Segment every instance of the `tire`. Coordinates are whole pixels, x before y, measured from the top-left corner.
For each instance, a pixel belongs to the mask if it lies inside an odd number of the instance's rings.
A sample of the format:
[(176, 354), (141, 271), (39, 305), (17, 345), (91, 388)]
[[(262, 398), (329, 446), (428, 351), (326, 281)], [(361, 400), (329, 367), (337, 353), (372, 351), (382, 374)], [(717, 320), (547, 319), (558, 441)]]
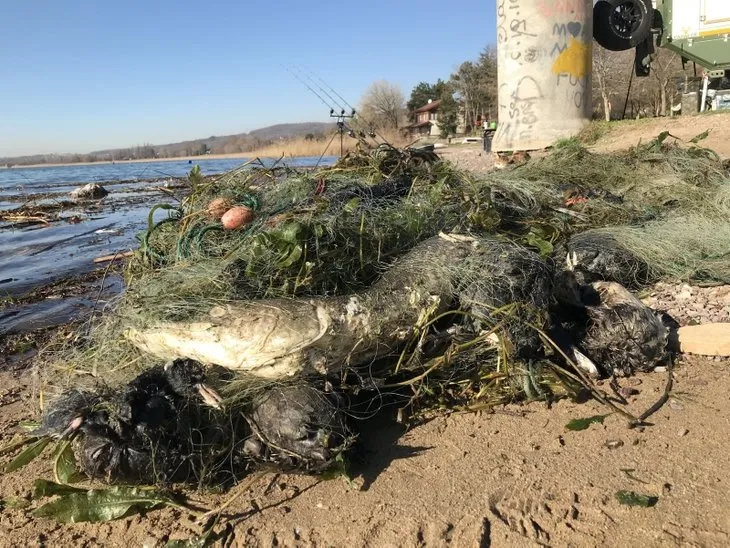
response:
[(630, 49), (637, 46), (649, 36), (653, 25), (654, 13), (651, 0), (600, 0), (593, 8), (594, 39), (604, 48), (613, 51), (621, 51)]

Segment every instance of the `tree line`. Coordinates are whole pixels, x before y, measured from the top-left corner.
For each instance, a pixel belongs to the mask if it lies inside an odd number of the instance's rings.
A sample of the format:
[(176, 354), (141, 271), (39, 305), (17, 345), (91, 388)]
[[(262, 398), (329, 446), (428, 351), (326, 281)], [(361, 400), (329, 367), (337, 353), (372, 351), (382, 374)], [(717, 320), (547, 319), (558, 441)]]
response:
[(462, 62), (447, 79), (439, 79), (434, 83), (422, 81), (413, 88), (407, 101), (399, 86), (383, 80), (377, 81), (370, 85), (361, 98), (359, 113), (360, 125), (375, 130), (385, 131), (400, 130), (416, 120), (416, 110), (428, 104), (429, 100), (441, 100), (438, 112), (440, 126), (443, 137), (456, 133), (461, 120), (467, 132), (477, 129), (479, 120), (497, 117), (497, 60), (496, 49), (492, 46), (487, 46), (476, 59)]
[[(458, 129), (470, 133), (480, 130), (480, 120), (498, 120), (497, 50), (489, 44), (475, 59), (462, 62), (447, 79), (439, 79), (434, 83), (422, 81), (413, 87), (407, 99), (400, 87), (393, 83), (381, 80), (372, 83), (364, 93), (359, 104), (359, 116), (352, 124), (359, 130), (385, 132), (400, 131), (415, 121), (415, 111), (432, 100), (439, 100), (439, 126), (443, 137), (455, 134)], [(655, 55), (650, 76), (643, 78), (633, 77), (634, 51), (612, 52), (593, 44), (593, 116), (597, 119), (613, 120), (627, 118), (674, 115), (672, 107), (680, 104), (682, 92), (699, 89), (699, 80), (691, 63), (683, 66), (681, 59), (675, 52), (659, 48)], [(11, 158), (0, 158), (0, 164), (24, 165), (50, 163), (64, 163), (186, 157), (213, 154), (244, 153), (276, 143), (278, 139), (264, 139), (247, 134), (216, 138), (216, 137), (161, 146), (146, 144), (134, 147), (81, 154), (60, 154), (34, 155)], [(308, 139), (324, 140), (327, 136), (321, 132), (308, 135)]]
[[(382, 80), (374, 82), (364, 93), (360, 102), (361, 125), (377, 130), (400, 130), (416, 120), (416, 110), (426, 105), (431, 100), (441, 100), (439, 107), (439, 126), (443, 137), (455, 134), (459, 125), (467, 133), (478, 131), (482, 120), (498, 121), (498, 93), (497, 52), (495, 46), (489, 45), (475, 59), (462, 62), (447, 79), (439, 79), (434, 83), (422, 81), (413, 87), (407, 99), (398, 85)], [(684, 91), (697, 89), (699, 78), (695, 77), (693, 64), (684, 66), (676, 53), (659, 48), (654, 56), (650, 76), (641, 78), (633, 76), (635, 51), (614, 52), (606, 50), (594, 43), (593, 52), (593, 118), (611, 120), (627, 118), (659, 116), (669, 116), (673, 114), (672, 106), (678, 105)]]

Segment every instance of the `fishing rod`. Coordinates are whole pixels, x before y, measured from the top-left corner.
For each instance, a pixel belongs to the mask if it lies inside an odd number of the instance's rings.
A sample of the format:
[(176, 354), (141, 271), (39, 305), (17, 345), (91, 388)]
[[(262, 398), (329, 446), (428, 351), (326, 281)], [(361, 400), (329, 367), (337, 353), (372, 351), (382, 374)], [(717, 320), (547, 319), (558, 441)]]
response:
[[(346, 105), (346, 106), (354, 111), (354, 107), (343, 97), (317, 74), (307, 67), (301, 67), (300, 70), (305, 70), (310, 74), (309, 79), (325, 93), (329, 96), (329, 95), (320, 85), (315, 83), (312, 77), (316, 78), (321, 84), (325, 86)], [(367, 125), (370, 127), (370, 137), (375, 140), (376, 136), (380, 138), (384, 143), (389, 144), (388, 140), (374, 130), (374, 124), (370, 121), (363, 117), (361, 113), (358, 113), (359, 118)]]
[[(344, 156), (344, 145), (345, 123), (345, 119), (352, 119), (357, 115), (354, 107), (350, 114), (346, 114), (345, 110), (341, 105), (337, 105), (339, 112), (337, 114), (335, 107), (329, 103), (316, 91), (299, 75), (295, 71), (285, 67), (287, 71), (303, 84), (306, 88), (319, 98), (322, 103), (329, 108), (329, 117), (338, 119), (336, 123), (338, 131), (333, 136), (332, 141), (339, 132), (340, 138), (340, 156)], [(317, 163), (317, 166), (331, 144), (331, 140)], [(322, 90), (331, 100), (332, 98), (326, 91)], [(333, 100), (336, 105), (338, 103)]]
[[(362, 144), (368, 147), (367, 138), (373, 139), (376, 145), (389, 144), (387, 140), (376, 132), (373, 124), (359, 113), (352, 105), (315, 73), (310, 69), (299, 66), (285, 67), (286, 70), (300, 82), (326, 106), (330, 109), (330, 118), (337, 118), (337, 125), (340, 138), (340, 152), (342, 157), (344, 148), (343, 141), (345, 132)], [(358, 118), (371, 128), (368, 134), (362, 131), (358, 132), (345, 123), (345, 119)], [(312, 78), (315, 77), (335, 95), (339, 98), (339, 101)], [(346, 109), (343, 104), (350, 108), (350, 114), (346, 114)], [(313, 89), (312, 85), (318, 88), (321, 93)], [(332, 103), (327, 101), (322, 95), (326, 96)], [(384, 143), (378, 143), (377, 136)], [(331, 142), (326, 146), (329, 148)], [(336, 110), (333, 104), (338, 108)]]
[(302, 78), (288, 67), (283, 67), (293, 76), (300, 82), (311, 92), (326, 106), (331, 110), (329, 111), (334, 111), (335, 107), (329, 103), (316, 91)]
[(348, 110), (356, 110), (348, 104), (348, 109), (340, 103), (314, 80), (311, 76), (307, 75), (302, 68), (303, 67), (294, 66), (294, 69), (298, 71), (300, 75), (301, 75), (314, 85), (334, 103), (337, 107), (343, 111)]
[[(357, 111), (351, 106), (350, 114), (345, 114), (345, 107), (341, 104), (316, 82), (312, 78), (312, 77), (305, 74), (301, 67), (295, 67), (293, 68), (298, 71), (313, 84), (318, 87), (320, 91), (326, 95), (340, 110), (337, 114), (334, 109), (330, 107), (330, 118), (337, 118), (337, 125), (340, 135), (340, 156), (343, 156), (344, 146), (343, 140), (345, 135), (345, 129), (350, 137), (360, 140), (355, 132), (345, 122), (345, 120), (355, 118)], [(365, 134), (361, 132), (364, 139)]]
[(351, 105), (335, 90), (330, 86), (319, 76), (310, 69), (306, 67), (303, 67), (306, 71), (317, 79), (321, 84), (325, 86), (341, 100), (348, 108), (353, 109), (352, 105)]
[[(364, 117), (332, 88), (328, 86), (330, 90), (342, 100), (351, 110), (351, 116), (344, 116), (346, 108), (340, 103), (318, 83), (311, 76), (317, 77), (324, 85), (328, 85), (322, 79), (309, 69), (301, 67), (295, 67), (301, 73), (313, 84), (336, 104), (341, 110), (341, 115), (337, 116), (331, 111), (329, 116), (338, 118), (338, 126), (342, 128), (341, 123), (343, 123), (345, 118), (355, 118), (355, 113), (367, 125), (371, 128), (369, 136), (362, 131), (358, 133), (348, 126), (345, 126), (350, 137), (355, 138), (367, 145), (367, 136), (374, 140), (375, 144), (379, 144), (375, 137), (379, 137), (383, 142), (387, 144), (387, 140), (378, 134), (372, 129), (373, 124)], [(304, 73), (304, 70), (308, 71), (310, 74)]]
[[(357, 117), (365, 123), (370, 129), (368, 136), (375, 141), (376, 144), (380, 144), (376, 139), (376, 137), (380, 138), (384, 143), (388, 144), (388, 140), (374, 130), (374, 124), (366, 118), (357, 110), (333, 88), (326, 83), (322, 78), (313, 71), (307, 67), (297, 66), (296, 69), (302, 74), (325, 95), (343, 111), (349, 109), (353, 112), (357, 112)], [(313, 79), (315, 78), (329, 89), (339, 100), (336, 99), (318, 83)]]

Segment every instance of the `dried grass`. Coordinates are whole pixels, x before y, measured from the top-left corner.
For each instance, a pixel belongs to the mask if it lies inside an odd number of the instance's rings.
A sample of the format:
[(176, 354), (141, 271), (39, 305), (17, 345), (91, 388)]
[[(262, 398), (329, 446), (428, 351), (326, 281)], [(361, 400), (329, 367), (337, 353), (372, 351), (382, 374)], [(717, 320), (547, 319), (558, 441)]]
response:
[[(311, 139), (300, 137), (284, 140), (245, 152), (248, 157), (273, 158), (317, 157), (321, 155), (330, 156), (338, 156), (341, 151), (339, 134), (332, 132), (323, 138)], [(408, 138), (398, 131), (384, 131), (377, 137), (377, 141), (384, 141), (399, 147), (406, 146), (409, 142)], [(356, 151), (358, 144), (358, 140), (345, 134), (342, 142), (344, 154)]]

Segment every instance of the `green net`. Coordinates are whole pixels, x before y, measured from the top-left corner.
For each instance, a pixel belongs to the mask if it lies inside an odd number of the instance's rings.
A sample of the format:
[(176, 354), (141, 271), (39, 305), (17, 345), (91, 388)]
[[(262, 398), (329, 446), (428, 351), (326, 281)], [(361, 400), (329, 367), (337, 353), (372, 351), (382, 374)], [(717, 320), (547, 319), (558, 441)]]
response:
[[(203, 318), (215, 307), (245, 300), (337, 297), (366, 291), (394, 262), (422, 242), (441, 233), (493, 236), (529, 252), (548, 269), (564, 265), (563, 244), (573, 235), (590, 231), (609, 236), (647, 263), (655, 277), (727, 279), (730, 272), (729, 180), (720, 160), (704, 148), (666, 143), (662, 138), (618, 154), (593, 154), (573, 141), (563, 143), (545, 157), (516, 168), (477, 176), (463, 171), (428, 152), (381, 147), (372, 153), (352, 152), (332, 167), (308, 170), (249, 165), (221, 176), (204, 178), (194, 170), (190, 175), (190, 196), (160, 220), (159, 211), (152, 212), (138, 252), (127, 273), (127, 288), (115, 311), (96, 321), (89, 337), (83, 337), (44, 362), (41, 375), (48, 385), (61, 388), (85, 380), (115, 385), (162, 361), (136, 349), (123, 337), (124, 329)], [(519, 312), (528, 297), (522, 289), (483, 308), (469, 307), (481, 329), (424, 359), (415, 343), (387, 358), (387, 368), (408, 361), (407, 375), (377, 381), (408, 392), (427, 407), (446, 405), (464, 407), (566, 392), (566, 377), (539, 361), (519, 359), (509, 341), (486, 338), (485, 333), (517, 323), (539, 329), (546, 324)], [(478, 278), (477, 290), (494, 287), (498, 277), (518, 280), (532, 259), (500, 273), (452, 265), (443, 273), (456, 279)], [(254, 213), (251, 222), (235, 230), (225, 230), (210, 208), (212, 201), (222, 199), (226, 206), (244, 206)], [(240, 374), (229, 393), (244, 394), (263, 383)], [(415, 326), (415, 342), (424, 326)]]

